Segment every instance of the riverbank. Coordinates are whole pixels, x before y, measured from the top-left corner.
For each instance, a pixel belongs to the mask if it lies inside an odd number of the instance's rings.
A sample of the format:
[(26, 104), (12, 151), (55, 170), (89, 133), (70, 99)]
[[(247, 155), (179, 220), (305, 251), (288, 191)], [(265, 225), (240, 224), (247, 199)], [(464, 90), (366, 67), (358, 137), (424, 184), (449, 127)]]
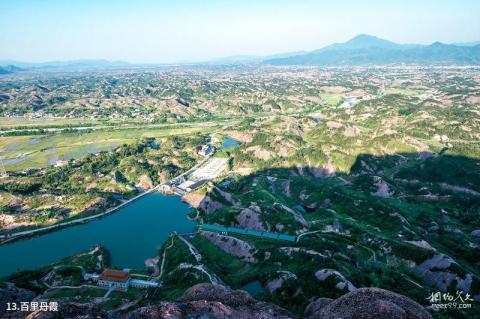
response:
[[(77, 218), (70, 221), (57, 223), (52, 225), (17, 232), (0, 235), (0, 245), (11, 242), (16, 239), (22, 237), (27, 237), (32, 235), (45, 233), (73, 225), (85, 223), (112, 213), (126, 206), (144, 196), (158, 190), (163, 185), (179, 179), (190, 174), (196, 170), (209, 160), (212, 154), (206, 156), (192, 167), (186, 171), (176, 176), (163, 184), (158, 185), (137, 195), (134, 197), (123, 202), (116, 206), (98, 214)], [(215, 133), (213, 133), (210, 138), (212, 139)]]
[(77, 224), (31, 238), (27, 237), (20, 237), (14, 241), (0, 246), (0, 276), (21, 270), (34, 269), (50, 264), (67, 256), (74, 255), (91, 247), (98, 245), (106, 248), (111, 253), (111, 266), (115, 268), (144, 269), (146, 260), (158, 255), (158, 251), (165, 241), (173, 232), (186, 233), (193, 231), (196, 223), (187, 218), (188, 213), (193, 209), (177, 196), (166, 196), (156, 192), (152, 192), (147, 196), (143, 196), (129, 205), (123, 207), (114, 214), (110, 214), (83, 224)]
[(0, 245), (11, 242), (13, 240), (22, 237), (33, 235), (39, 233), (43, 233), (61, 228), (66, 227), (77, 224), (81, 224), (101, 217), (112, 213), (128, 205), (142, 197), (149, 194), (158, 189), (160, 185), (155, 186), (155, 187), (141, 193), (128, 200), (125, 201), (118, 205), (103, 212), (97, 214), (76, 219), (67, 222), (63, 222), (39, 228), (8, 234), (0, 235), (0, 238), (4, 240), (0, 244)]

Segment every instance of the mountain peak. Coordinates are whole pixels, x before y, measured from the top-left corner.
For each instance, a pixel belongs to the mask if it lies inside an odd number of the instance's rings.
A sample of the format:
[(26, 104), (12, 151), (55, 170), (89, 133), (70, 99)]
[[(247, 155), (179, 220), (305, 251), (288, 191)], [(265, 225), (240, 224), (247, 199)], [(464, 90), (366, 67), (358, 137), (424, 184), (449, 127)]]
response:
[(375, 36), (364, 34), (360, 34), (342, 44), (344, 45), (355, 49), (362, 48), (376, 47), (385, 48), (391, 48), (398, 45), (393, 42), (379, 38)]
[(372, 40), (370, 39), (383, 40), (378, 37), (372, 35), (364, 34), (361, 34), (363, 33), (357, 35), (348, 41), (346, 42), (361, 40)]

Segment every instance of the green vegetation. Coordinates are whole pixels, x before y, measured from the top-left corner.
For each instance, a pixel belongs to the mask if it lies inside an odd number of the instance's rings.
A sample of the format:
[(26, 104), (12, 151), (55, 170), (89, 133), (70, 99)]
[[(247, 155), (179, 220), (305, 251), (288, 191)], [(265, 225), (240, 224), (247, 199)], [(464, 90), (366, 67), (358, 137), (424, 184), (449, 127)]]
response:
[[(354, 287), (379, 287), (403, 294), (426, 306), (431, 291), (455, 291), (461, 289), (473, 296), (480, 295), (480, 246), (475, 232), (480, 229), (480, 132), (478, 93), (478, 70), (467, 68), (372, 68), (367, 71), (359, 69), (267, 68), (220, 67), (213, 72), (193, 68), (183, 71), (166, 68), (160, 78), (153, 73), (140, 71), (116, 75), (97, 73), (90, 78), (80, 75), (64, 78), (53, 76), (45, 80), (41, 89), (34, 78), (1, 82), (0, 87), (9, 98), (0, 103), (2, 111), (0, 146), (9, 176), (0, 180), (0, 224), (4, 233), (72, 219), (102, 211), (187, 170), (200, 160), (197, 150), (214, 136), (229, 136), (240, 142), (239, 146), (222, 151), (218, 137), (212, 138), (217, 148), (215, 155), (229, 158), (228, 172), (194, 192), (200, 202), (197, 211), (189, 215), (206, 223), (247, 228), (296, 235), (307, 233), (298, 243), (265, 240), (254, 237), (235, 235), (235, 246), (225, 245), (232, 238), (223, 237), (216, 244), (200, 234), (188, 239), (202, 257), (200, 262), (195, 259), (185, 243), (175, 235), (165, 242), (159, 252), (163, 287), (147, 292), (141, 304), (176, 299), (194, 284), (211, 281), (207, 273), (216, 275), (229, 286), (237, 289), (257, 279), (265, 289), (258, 298), (276, 303), (300, 315), (310, 301), (319, 297), (338, 298)], [(8, 280), (43, 293), (46, 287), (39, 280), (49, 272), (47, 268), (13, 275)], [(112, 298), (101, 303), (103, 309), (111, 310), (144, 296), (139, 290), (112, 293)], [(94, 299), (100, 292), (83, 287), (70, 290), (49, 291), (49, 297), (75, 298), (81, 293), (81, 301)], [(59, 270), (53, 280), (77, 285), (82, 281), (75, 267)], [(63, 264), (81, 265), (90, 270), (97, 269), (98, 258), (79, 255)], [(254, 260), (237, 257), (243, 243)], [(43, 120), (18, 120), (20, 115), (56, 118)], [(52, 158), (67, 161), (59, 168), (47, 164)], [(470, 313), (466, 310), (451, 315), (468, 319)], [(434, 313), (437, 318), (447, 318), (448, 314)], [(57, 82), (65, 84), (61, 90), (56, 87)], [(35, 134), (25, 130), (36, 126)], [(55, 134), (49, 128), (64, 129)], [(91, 127), (79, 133), (80, 126)]]
[[(0, 207), (0, 213), (4, 214), (11, 225), (17, 223), (15, 230), (22, 228), (35, 227), (94, 214), (119, 204), (121, 199), (134, 196), (142, 189), (148, 189), (173, 177), (192, 167), (197, 161), (196, 147), (205, 143), (208, 135), (196, 134), (186, 137), (177, 136), (153, 138), (148, 137), (129, 144), (125, 144), (112, 151), (99, 153), (95, 155), (88, 154), (80, 159), (70, 160), (64, 167), (49, 167), (45, 170), (35, 171), (24, 174), (16, 174), (0, 180), (0, 196), (2, 200)], [(2, 232), (10, 231), (3, 228)], [(19, 202), (23, 208), (19, 209)]]

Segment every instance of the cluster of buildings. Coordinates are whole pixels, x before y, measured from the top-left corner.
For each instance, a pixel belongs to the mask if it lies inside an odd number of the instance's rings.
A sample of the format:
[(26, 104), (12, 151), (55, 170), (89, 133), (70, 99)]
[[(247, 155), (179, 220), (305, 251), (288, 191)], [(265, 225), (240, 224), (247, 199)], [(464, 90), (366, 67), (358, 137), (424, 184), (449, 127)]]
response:
[(174, 181), (173, 188), (174, 192), (183, 195), (187, 193), (200, 187), (207, 182), (219, 176), (227, 167), (228, 159), (226, 158), (215, 157), (210, 159), (204, 164), (200, 167), (185, 177), (180, 178)]
[(206, 157), (212, 155), (215, 150), (215, 147), (210, 143), (205, 144), (207, 145), (202, 146), (202, 147), (198, 152), (198, 154), (204, 157)]
[(91, 280), (96, 281), (99, 286), (106, 287), (114, 289), (122, 290), (126, 291), (129, 287), (144, 288), (158, 287), (161, 285), (157, 282), (137, 279), (133, 279), (128, 271), (111, 269), (105, 269), (100, 275), (96, 274), (90, 274), (86, 273), (84, 276), (85, 280)]
[[(217, 177), (227, 168), (228, 160), (227, 158), (214, 157), (211, 158), (201, 166), (186, 176), (181, 176), (170, 181), (160, 186), (159, 191), (165, 194), (171, 194), (175, 193), (181, 196), (200, 187), (209, 181)], [(207, 144), (199, 151), (206, 156), (210, 156), (214, 149), (211, 144)]]

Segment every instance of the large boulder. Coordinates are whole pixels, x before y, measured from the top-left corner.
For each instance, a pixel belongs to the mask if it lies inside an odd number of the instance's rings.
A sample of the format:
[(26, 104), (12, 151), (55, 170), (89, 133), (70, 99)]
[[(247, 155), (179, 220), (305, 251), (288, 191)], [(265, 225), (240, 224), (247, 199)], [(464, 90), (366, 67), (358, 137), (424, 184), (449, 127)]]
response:
[(471, 236), (477, 241), (480, 242), (480, 229), (477, 229), (471, 232)]
[[(361, 288), (346, 294), (331, 302), (323, 301), (318, 305), (312, 305), (308, 307), (310, 316), (307, 319), (335, 319), (339, 318), (346, 319), (432, 319), (431, 315), (419, 304), (405, 296), (389, 291), (377, 288)], [(318, 311), (312, 311), (312, 308), (318, 308)]]
[(322, 298), (318, 298), (307, 305), (306, 309), (305, 307), (304, 315), (308, 317), (320, 312), (323, 308), (334, 300), (335, 299), (320, 297)]
[(26, 289), (16, 287), (13, 283), (6, 283), (4, 288), (0, 288), (0, 318), (6, 318), (6, 316), (13, 313), (7, 313), (6, 308), (7, 303), (15, 303), (19, 305), (22, 302), (30, 302), (38, 295), (34, 292)]
[(246, 292), (238, 290), (232, 290), (224, 286), (207, 284), (198, 284), (188, 289), (184, 295), (177, 302), (163, 302), (158, 305), (142, 307), (129, 313), (123, 317), (125, 319), (172, 318), (207, 318), (211, 319), (230, 318), (257, 319), (257, 318), (268, 319), (285, 319), (294, 318), (285, 310), (275, 305), (268, 303), (255, 300)]
[(253, 263), (258, 262), (254, 255), (258, 251), (247, 242), (231, 236), (226, 236), (222, 235), (212, 232), (206, 231), (202, 231), (200, 235), (205, 238), (228, 254), (235, 257), (239, 258), (244, 261), (249, 263)]

